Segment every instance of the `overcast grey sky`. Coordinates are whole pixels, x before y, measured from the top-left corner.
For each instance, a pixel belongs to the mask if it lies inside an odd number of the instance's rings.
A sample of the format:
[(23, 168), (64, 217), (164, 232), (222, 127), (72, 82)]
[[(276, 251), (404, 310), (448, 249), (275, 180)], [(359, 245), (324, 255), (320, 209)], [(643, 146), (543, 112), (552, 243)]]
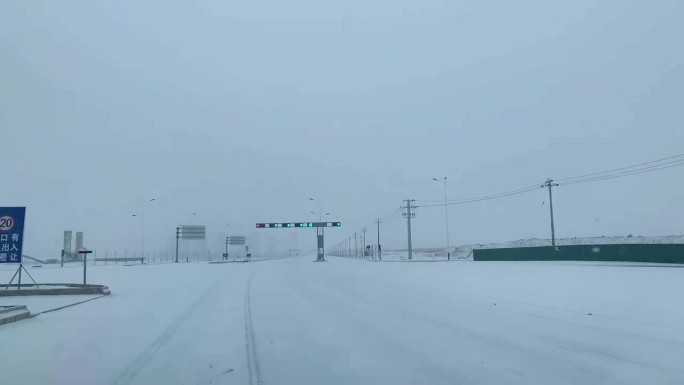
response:
[[(329, 245), (398, 207), (403, 199), (440, 200), (444, 191), (431, 177), (449, 177), (448, 196), (454, 199), (505, 191), (557, 178), (603, 170), (682, 153), (684, 138), (684, 1), (563, 1), (311, 0), (273, 1), (0, 1), (0, 152), (3, 160), (0, 205), (27, 205), (26, 255), (57, 257), (65, 229), (85, 231), (86, 246), (96, 249), (140, 249), (140, 224), (135, 217), (143, 199), (157, 198), (146, 207), (146, 250), (168, 250), (175, 226), (187, 221), (208, 226), (208, 249), (220, 247), (217, 232), (252, 234), (255, 222), (315, 219), (308, 212), (318, 208), (307, 199), (314, 196), (344, 228), (327, 231)], [(554, 196), (558, 237), (629, 234), (683, 234), (684, 186), (681, 167), (631, 177), (557, 188)], [(546, 193), (540, 192), (450, 208), (452, 244), (549, 236)], [(444, 244), (443, 208), (419, 208), (413, 231), (415, 246), (440, 246)], [(275, 229), (266, 235), (280, 248), (314, 246), (312, 234)], [(405, 223), (397, 213), (383, 226), (384, 247), (405, 247)]]

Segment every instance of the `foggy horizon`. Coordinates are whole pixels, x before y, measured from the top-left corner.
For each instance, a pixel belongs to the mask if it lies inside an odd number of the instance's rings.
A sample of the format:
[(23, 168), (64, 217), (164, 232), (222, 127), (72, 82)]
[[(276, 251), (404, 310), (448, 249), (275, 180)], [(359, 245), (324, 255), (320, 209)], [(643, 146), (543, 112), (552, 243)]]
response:
[[(0, 145), (6, 158), (1, 206), (27, 206), (24, 254), (40, 258), (59, 258), (64, 230), (83, 231), (87, 249), (140, 251), (141, 202), (155, 198), (145, 206), (145, 251), (171, 251), (177, 225), (207, 225), (205, 250), (222, 251), (221, 235), (244, 235), (263, 250), (314, 249), (313, 231), (301, 229), (254, 229), (257, 222), (318, 221), (319, 206), (343, 227), (326, 230), (327, 249), (366, 226), (370, 243), (375, 243), (374, 219), (381, 218), (382, 248), (406, 249), (406, 224), (398, 209), (404, 199), (417, 199), (416, 206), (443, 202), (444, 186), (431, 179), (447, 177), (447, 195), (450, 200), (495, 194), (563, 178), (617, 168), (680, 154), (684, 137), (684, 49), (681, 43), (683, 2), (666, 0), (651, 4), (635, 1), (597, 3), (586, 0), (554, 4), (542, 1), (504, 2), (391, 1), (301, 2), (116, 2), (3, 2), (0, 7)], [(556, 238), (628, 235), (684, 234), (681, 167), (591, 183), (553, 187)], [(450, 245), (550, 237), (547, 189), (449, 208)], [(413, 247), (444, 247), (444, 207), (418, 207), (413, 224)]]

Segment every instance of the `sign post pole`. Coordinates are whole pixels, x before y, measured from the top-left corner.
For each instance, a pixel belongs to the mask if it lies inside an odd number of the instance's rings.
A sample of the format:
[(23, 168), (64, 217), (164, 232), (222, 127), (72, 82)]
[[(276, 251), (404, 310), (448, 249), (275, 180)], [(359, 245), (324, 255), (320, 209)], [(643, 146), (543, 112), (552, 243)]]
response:
[(324, 261), (324, 236), (321, 231), (321, 233), (317, 235), (317, 261)]
[(180, 232), (180, 227), (177, 227), (176, 230), (176, 239), (175, 258), (175, 263), (178, 263), (179, 244)]
[(314, 262), (320, 262), (325, 261), (324, 236), (324, 227), (341, 227), (341, 222), (294, 222), (290, 223), (256, 223), (256, 229), (275, 228), (316, 228), (317, 244), (317, 260)]
[(225, 248), (225, 252), (223, 256), (223, 259), (226, 260), (228, 259), (229, 240), (230, 237), (227, 237), (226, 240)]
[[(206, 239), (206, 226), (188, 225), (181, 225), (176, 228), (176, 253), (175, 262), (178, 263), (179, 259), (179, 239), (190, 240), (202, 240)], [(186, 255), (186, 262), (189, 262), (189, 257), (190, 256)]]
[(226, 239), (226, 258), (227, 260), (228, 251), (228, 247), (229, 245), (234, 246), (245, 246), (245, 255), (242, 261), (245, 262), (249, 259), (248, 253), (249, 254), (248, 248), (246, 245), (246, 237), (244, 236), (227, 236)]
[(82, 250), (78, 252), (83, 256), (83, 285), (86, 285), (86, 273), (87, 267), (86, 269), (87, 263), (87, 255), (93, 252), (89, 250)]

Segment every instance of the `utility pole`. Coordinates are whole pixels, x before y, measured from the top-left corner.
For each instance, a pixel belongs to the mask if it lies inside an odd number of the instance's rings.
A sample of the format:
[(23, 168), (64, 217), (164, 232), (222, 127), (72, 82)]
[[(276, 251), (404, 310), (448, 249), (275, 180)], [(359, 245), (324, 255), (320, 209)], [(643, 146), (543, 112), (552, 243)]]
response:
[(410, 210), (417, 207), (411, 204), (416, 200), (407, 199), (403, 201), (407, 204), (404, 206), (405, 212), (401, 213), (407, 220), (408, 244), (408, 259), (412, 261), (412, 249), (411, 228), (411, 217), (415, 217), (415, 213)]
[(553, 183), (553, 180), (549, 178), (541, 187), (548, 187), (549, 195), (550, 218), (551, 224), (551, 229), (552, 247), (556, 247), (555, 238), (554, 217), (553, 213), (552, 194), (552, 186), (558, 186), (558, 184), (557, 183)]
[(366, 228), (363, 228), (363, 243), (362, 252), (365, 260), (366, 258)]
[(380, 236), (380, 224), (382, 223), (379, 217), (377, 220), (376, 218), (377, 230), (377, 255), (379, 260), (381, 261), (381, 255)]
[(357, 238), (357, 234), (355, 231), (354, 235), (355, 247), (355, 252), (354, 254), (355, 258), (358, 258), (358, 253)]

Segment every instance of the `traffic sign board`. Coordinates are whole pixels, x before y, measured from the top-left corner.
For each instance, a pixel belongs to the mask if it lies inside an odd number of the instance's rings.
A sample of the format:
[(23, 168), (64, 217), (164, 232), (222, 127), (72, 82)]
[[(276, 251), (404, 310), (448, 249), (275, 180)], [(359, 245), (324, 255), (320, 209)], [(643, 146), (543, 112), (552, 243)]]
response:
[(202, 225), (182, 225), (179, 229), (180, 234), (179, 235), (181, 239), (192, 240), (204, 240), (206, 237), (206, 227)]
[(246, 240), (245, 236), (228, 236), (226, 239), (226, 243), (230, 245), (244, 245), (246, 244)]
[(289, 222), (287, 223), (257, 223), (255, 227), (259, 229), (262, 228), (307, 228), (330, 227), (341, 227), (341, 222)]
[(25, 207), (0, 207), (0, 263), (21, 263), (22, 259), (23, 239), (24, 235)]

